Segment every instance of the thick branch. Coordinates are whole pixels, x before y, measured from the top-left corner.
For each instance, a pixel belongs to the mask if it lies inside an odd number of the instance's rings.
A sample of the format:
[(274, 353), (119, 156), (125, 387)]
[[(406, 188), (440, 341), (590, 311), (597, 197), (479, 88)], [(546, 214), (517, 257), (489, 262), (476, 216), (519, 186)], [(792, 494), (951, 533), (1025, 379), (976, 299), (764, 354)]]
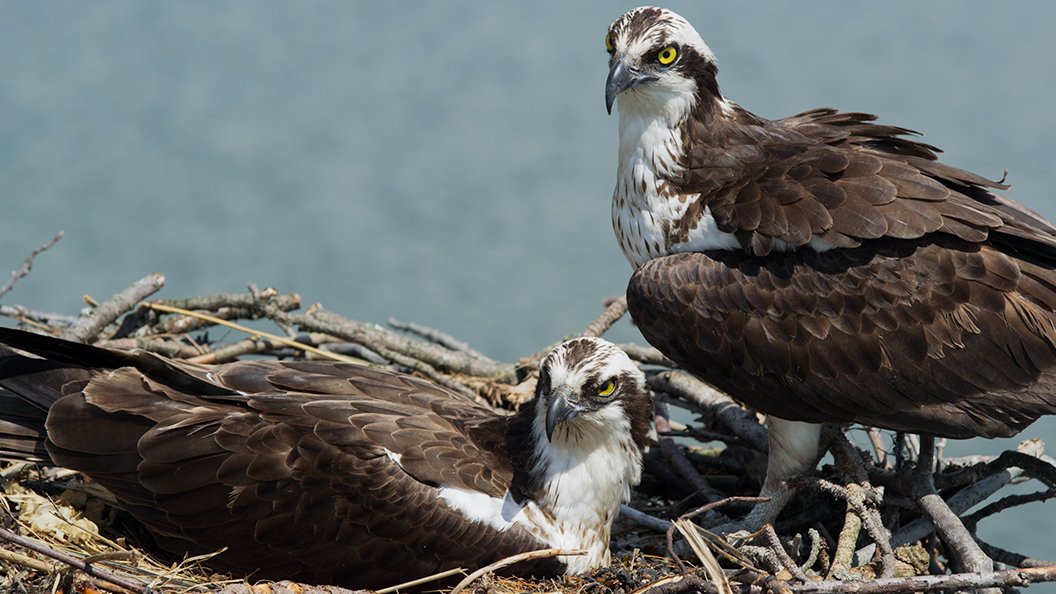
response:
[(638, 345), (633, 343), (621, 343), (617, 345), (628, 354), (631, 359), (644, 364), (666, 367), (676, 367), (675, 363), (662, 354), (659, 350), (652, 347)]
[(822, 581), (791, 585), (792, 591), (798, 594), (880, 594), (925, 591), (988, 588), (995, 587), (1023, 587), (1035, 583), (1056, 581), (1056, 567), (1017, 569), (995, 572), (965, 573), (946, 575), (906, 577), (902, 578), (884, 578), (861, 582), (835, 581)]
[(165, 277), (157, 272), (137, 281), (122, 291), (113, 295), (100, 305), (81, 316), (75, 324), (64, 332), (63, 337), (68, 340), (79, 342), (92, 342), (104, 328), (145, 298), (159, 290), (165, 284)]
[(921, 451), (917, 465), (911, 476), (911, 487), (914, 498), (921, 509), (930, 520), (960, 566), (970, 572), (980, 573), (992, 571), (993, 566), (992, 562), (979, 547), (972, 535), (936, 491), (933, 479), (934, 455), (934, 437), (927, 435), (921, 435)]
[[(1024, 475), (1023, 469), (1016, 467), (1006, 468), (973, 483), (968, 487), (949, 498), (946, 504), (955, 514), (963, 513), (980, 502), (986, 499), (1014, 480)], [(925, 518), (920, 518), (898, 529), (892, 538), (892, 546), (897, 547), (918, 541), (934, 531), (933, 525)], [(1026, 440), (1016, 449), (1021, 453), (1025, 454), (1030, 457), (1037, 457), (1042, 455), (1042, 445), (1036, 440)]]
[(689, 374), (681, 371), (667, 371), (649, 377), (649, 384), (653, 389), (683, 398), (707, 410), (719, 421), (754, 448), (765, 453), (768, 448), (767, 430), (758, 421), (754, 413), (738, 405), (733, 399)]
[[(258, 319), (266, 316), (270, 307), (282, 311), (290, 311), (300, 307), (300, 298), (298, 294), (281, 295), (272, 289), (254, 293), (221, 294), (195, 297), (184, 299), (158, 300), (157, 303), (188, 310), (206, 311), (215, 317), (227, 320), (246, 319)], [(172, 334), (182, 334), (210, 326), (209, 321), (187, 316), (173, 316), (152, 326), (155, 333)]]

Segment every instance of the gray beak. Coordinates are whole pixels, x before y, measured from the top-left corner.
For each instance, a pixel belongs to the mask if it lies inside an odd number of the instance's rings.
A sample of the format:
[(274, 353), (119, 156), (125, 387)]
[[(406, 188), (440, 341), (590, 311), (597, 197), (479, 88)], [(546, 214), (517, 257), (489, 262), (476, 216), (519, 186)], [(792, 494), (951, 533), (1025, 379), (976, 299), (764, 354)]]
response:
[(546, 432), (548, 440), (552, 441), (553, 434), (557, 426), (579, 415), (581, 411), (579, 407), (569, 402), (569, 398), (572, 397), (572, 389), (566, 386), (561, 386), (550, 393), (547, 403), (546, 420)]
[(624, 91), (645, 82), (653, 81), (657, 80), (657, 77), (644, 74), (636, 69), (626, 66), (621, 60), (616, 59), (610, 69), (606, 84), (605, 100), (607, 111), (610, 115), (617, 96)]

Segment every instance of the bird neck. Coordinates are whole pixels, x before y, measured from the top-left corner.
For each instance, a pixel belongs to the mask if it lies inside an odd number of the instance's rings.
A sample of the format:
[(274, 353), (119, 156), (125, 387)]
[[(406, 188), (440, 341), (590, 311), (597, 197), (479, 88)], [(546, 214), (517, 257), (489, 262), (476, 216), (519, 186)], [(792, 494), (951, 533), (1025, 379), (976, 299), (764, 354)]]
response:
[(680, 215), (685, 204), (670, 200), (675, 195), (671, 182), (682, 170), (680, 162), (683, 154), (683, 136), (680, 129), (684, 119), (676, 101), (674, 109), (648, 110), (650, 106), (641, 101), (625, 100), (621, 95), (617, 181), (613, 196), (612, 223), (625, 256), (636, 269), (652, 258), (663, 256), (667, 246), (665, 222)]
[(648, 102), (632, 95), (627, 102), (620, 95), (620, 134), (617, 181), (612, 204), (612, 223), (625, 256), (636, 269), (654, 258), (685, 250), (687, 241), (695, 249), (734, 249), (738, 244), (732, 235), (716, 233), (714, 217), (703, 209), (699, 214), (700, 220), (688, 225), (684, 219), (691, 210), (702, 206), (695, 203), (700, 194), (683, 192), (681, 183), (687, 164), (687, 143), (692, 132), (694, 142), (708, 141), (695, 135), (713, 128), (716, 121), (732, 109), (732, 104), (721, 98), (707, 109), (696, 108), (694, 102), (676, 97), (664, 103)]
[(612, 522), (618, 513), (621, 504), (629, 499), (631, 490), (641, 479), (642, 449), (633, 438), (631, 424), (621, 408), (614, 406), (603, 410), (596, 423), (580, 423), (575, 426), (558, 427), (551, 441), (547, 439), (545, 427), (545, 411), (540, 403), (521, 413), (531, 413), (525, 450), (528, 455), (518, 473), (529, 479), (520, 485), (528, 500), (524, 508), (526, 527), (536, 536), (553, 547), (586, 550), (586, 555), (561, 557), (568, 567), (568, 573), (582, 573), (609, 563), (609, 544)]

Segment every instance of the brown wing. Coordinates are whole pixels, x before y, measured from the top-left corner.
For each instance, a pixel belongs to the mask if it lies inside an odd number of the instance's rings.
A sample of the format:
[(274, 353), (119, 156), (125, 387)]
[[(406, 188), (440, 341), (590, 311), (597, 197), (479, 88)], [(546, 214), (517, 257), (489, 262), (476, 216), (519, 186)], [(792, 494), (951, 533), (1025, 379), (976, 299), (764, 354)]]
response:
[[(709, 124), (711, 128), (690, 124), (687, 134), (705, 134), (709, 141), (688, 144), (684, 175), (673, 183), (678, 194), (700, 194), (689, 213), (699, 213), (708, 207), (721, 231), (735, 233), (752, 254), (767, 255), (777, 239), (792, 246), (804, 246), (815, 236), (833, 247), (859, 247), (864, 241), (881, 238), (915, 239), (938, 230), (969, 241), (983, 241), (993, 229), (1021, 237), (1036, 237), (1042, 229), (1047, 247), (1056, 248), (1051, 225), (1033, 213), (992, 193), (990, 189), (1007, 189), (1001, 184), (938, 162), (936, 148), (905, 137), (913, 131), (871, 123), (875, 116), (821, 109), (774, 122), (762, 120), (739, 108), (738, 118)], [(676, 245), (696, 224), (696, 216), (687, 216), (673, 232)]]
[[(438, 499), (437, 485), (447, 485), (502, 498), (513, 476), (504, 444), (508, 420), (434, 385), (404, 375), (345, 364), (249, 361), (208, 368), (181, 364), (143, 353), (132, 355), (78, 346), (66, 358), (84, 361), (112, 356), (137, 365), (91, 371), (91, 380), (69, 383), (47, 417), (48, 449), (55, 463), (85, 472), (105, 486), (159, 537), (159, 543), (175, 552), (196, 554), (229, 548), (211, 564), (258, 577), (380, 587), (457, 566), (476, 566), (543, 545), (517, 526), (502, 533), (467, 519)], [(0, 374), (7, 378), (18, 373), (8, 358)], [(537, 571), (561, 569), (554, 563)]]
[(1012, 435), (1043, 414), (1056, 413), (1056, 279), (1051, 250), (1047, 262), (1018, 259), (990, 246), (941, 237), (914, 241), (876, 240), (862, 247), (818, 253), (808, 249), (760, 257), (730, 252), (687, 253), (656, 259), (641, 267), (629, 282), (628, 301), (631, 314), (648, 341), (684, 367), (754, 408), (782, 418), (814, 422), (858, 422), (887, 428), (956, 437)]

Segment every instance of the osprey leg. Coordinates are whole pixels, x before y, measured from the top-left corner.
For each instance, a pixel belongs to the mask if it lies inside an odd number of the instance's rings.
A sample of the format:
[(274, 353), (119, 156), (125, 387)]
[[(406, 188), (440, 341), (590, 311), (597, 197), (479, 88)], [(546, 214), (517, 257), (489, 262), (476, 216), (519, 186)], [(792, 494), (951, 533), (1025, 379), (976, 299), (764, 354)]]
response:
[(767, 473), (760, 495), (770, 499), (754, 506), (748, 514), (740, 520), (718, 526), (712, 531), (720, 533), (732, 533), (742, 531), (754, 532), (767, 523), (772, 524), (782, 510), (795, 494), (795, 490), (786, 485), (787, 480), (802, 476), (815, 467), (821, 456), (820, 440), (823, 425), (787, 420), (769, 416), (767, 422), (769, 435)]

